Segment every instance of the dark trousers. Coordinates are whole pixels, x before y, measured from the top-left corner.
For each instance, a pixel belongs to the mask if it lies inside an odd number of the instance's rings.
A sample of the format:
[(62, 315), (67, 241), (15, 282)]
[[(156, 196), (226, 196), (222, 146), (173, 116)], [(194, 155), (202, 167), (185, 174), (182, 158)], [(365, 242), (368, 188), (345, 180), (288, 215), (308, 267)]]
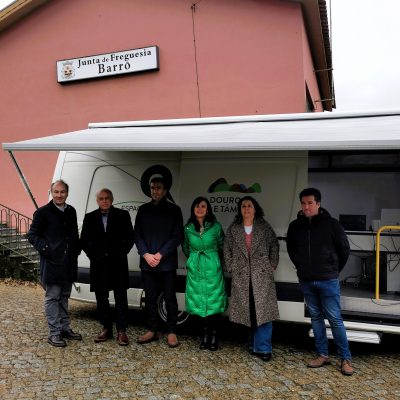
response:
[(206, 317), (200, 317), (201, 319), (202, 325), (204, 332), (216, 332), (219, 323), (221, 318), (221, 314), (219, 312), (218, 314), (214, 314)]
[[(115, 319), (116, 327), (117, 331), (125, 331), (128, 325), (128, 310), (127, 289), (123, 288), (118, 288), (113, 290), (115, 302)], [(107, 329), (112, 330), (113, 322), (113, 317), (112, 312), (109, 301), (109, 290), (105, 289), (95, 290), (95, 294), (97, 303), (97, 309), (99, 320), (103, 327)]]
[(157, 301), (161, 292), (163, 292), (166, 305), (167, 316), (166, 327), (167, 333), (175, 333), (177, 324), (178, 308), (175, 290), (176, 274), (176, 270), (163, 272), (157, 271), (142, 271), (142, 277), (145, 294), (145, 307), (147, 315), (147, 319), (148, 329), (153, 332), (157, 332), (159, 329), (159, 324), (160, 322), (157, 307)]

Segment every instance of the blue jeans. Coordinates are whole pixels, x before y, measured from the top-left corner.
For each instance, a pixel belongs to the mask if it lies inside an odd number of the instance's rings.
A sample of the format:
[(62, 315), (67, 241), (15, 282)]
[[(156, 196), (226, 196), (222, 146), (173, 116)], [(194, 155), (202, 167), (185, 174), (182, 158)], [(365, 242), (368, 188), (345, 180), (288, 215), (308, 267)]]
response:
[(300, 286), (304, 296), (306, 304), (311, 316), (311, 321), (315, 339), (316, 350), (319, 355), (328, 356), (328, 340), (326, 334), (326, 330), (324, 318), (328, 319), (338, 353), (342, 360), (351, 360), (351, 355), (348, 344), (346, 332), (341, 314), (340, 303), (340, 287), (338, 278), (324, 281), (301, 281)]
[(257, 353), (272, 353), (272, 346), (271, 342), (272, 334), (272, 321), (271, 321), (256, 327), (258, 326), (252, 326), (250, 333), (249, 344), (249, 349)]

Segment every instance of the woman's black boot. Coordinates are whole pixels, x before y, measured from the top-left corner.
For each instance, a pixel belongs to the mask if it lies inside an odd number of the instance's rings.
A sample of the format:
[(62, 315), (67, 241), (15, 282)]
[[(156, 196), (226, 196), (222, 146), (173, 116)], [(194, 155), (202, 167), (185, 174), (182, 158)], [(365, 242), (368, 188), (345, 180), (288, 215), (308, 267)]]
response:
[(205, 328), (203, 334), (203, 335), (199, 348), (201, 349), (205, 349), (209, 348), (210, 342), (210, 335), (208, 331), (209, 330)]
[(215, 330), (211, 332), (210, 340), (209, 345), (209, 350), (214, 351), (218, 350), (219, 347), (217, 334)]

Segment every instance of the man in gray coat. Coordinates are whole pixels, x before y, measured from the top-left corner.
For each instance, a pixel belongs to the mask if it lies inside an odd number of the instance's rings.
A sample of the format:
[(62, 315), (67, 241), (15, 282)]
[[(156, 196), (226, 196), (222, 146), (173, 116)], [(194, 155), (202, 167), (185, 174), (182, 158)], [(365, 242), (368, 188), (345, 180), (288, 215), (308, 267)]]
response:
[(45, 312), (49, 329), (48, 343), (56, 347), (65, 347), (66, 343), (64, 339), (81, 340), (82, 336), (71, 329), (68, 308), (68, 302), (72, 288), (72, 284), (77, 278), (77, 258), (80, 252), (76, 210), (65, 202), (68, 196), (69, 187), (64, 181), (59, 180), (51, 184), (50, 188), (52, 199), (48, 204), (40, 208), (34, 213), (33, 220), (28, 235), (29, 242), (33, 245), (40, 254), (40, 279), (45, 291)]

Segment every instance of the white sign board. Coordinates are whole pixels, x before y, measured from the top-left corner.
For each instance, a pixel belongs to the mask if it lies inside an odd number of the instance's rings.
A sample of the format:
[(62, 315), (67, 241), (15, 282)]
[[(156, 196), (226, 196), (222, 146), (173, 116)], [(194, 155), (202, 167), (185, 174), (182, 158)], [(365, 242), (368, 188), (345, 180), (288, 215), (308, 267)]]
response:
[(158, 54), (158, 46), (155, 46), (141, 48), (121, 51), (112, 53), (108, 53), (65, 60), (57, 61), (57, 79), (59, 83), (65, 83), (73, 81), (106, 77), (116, 75), (146, 71), (159, 69)]

